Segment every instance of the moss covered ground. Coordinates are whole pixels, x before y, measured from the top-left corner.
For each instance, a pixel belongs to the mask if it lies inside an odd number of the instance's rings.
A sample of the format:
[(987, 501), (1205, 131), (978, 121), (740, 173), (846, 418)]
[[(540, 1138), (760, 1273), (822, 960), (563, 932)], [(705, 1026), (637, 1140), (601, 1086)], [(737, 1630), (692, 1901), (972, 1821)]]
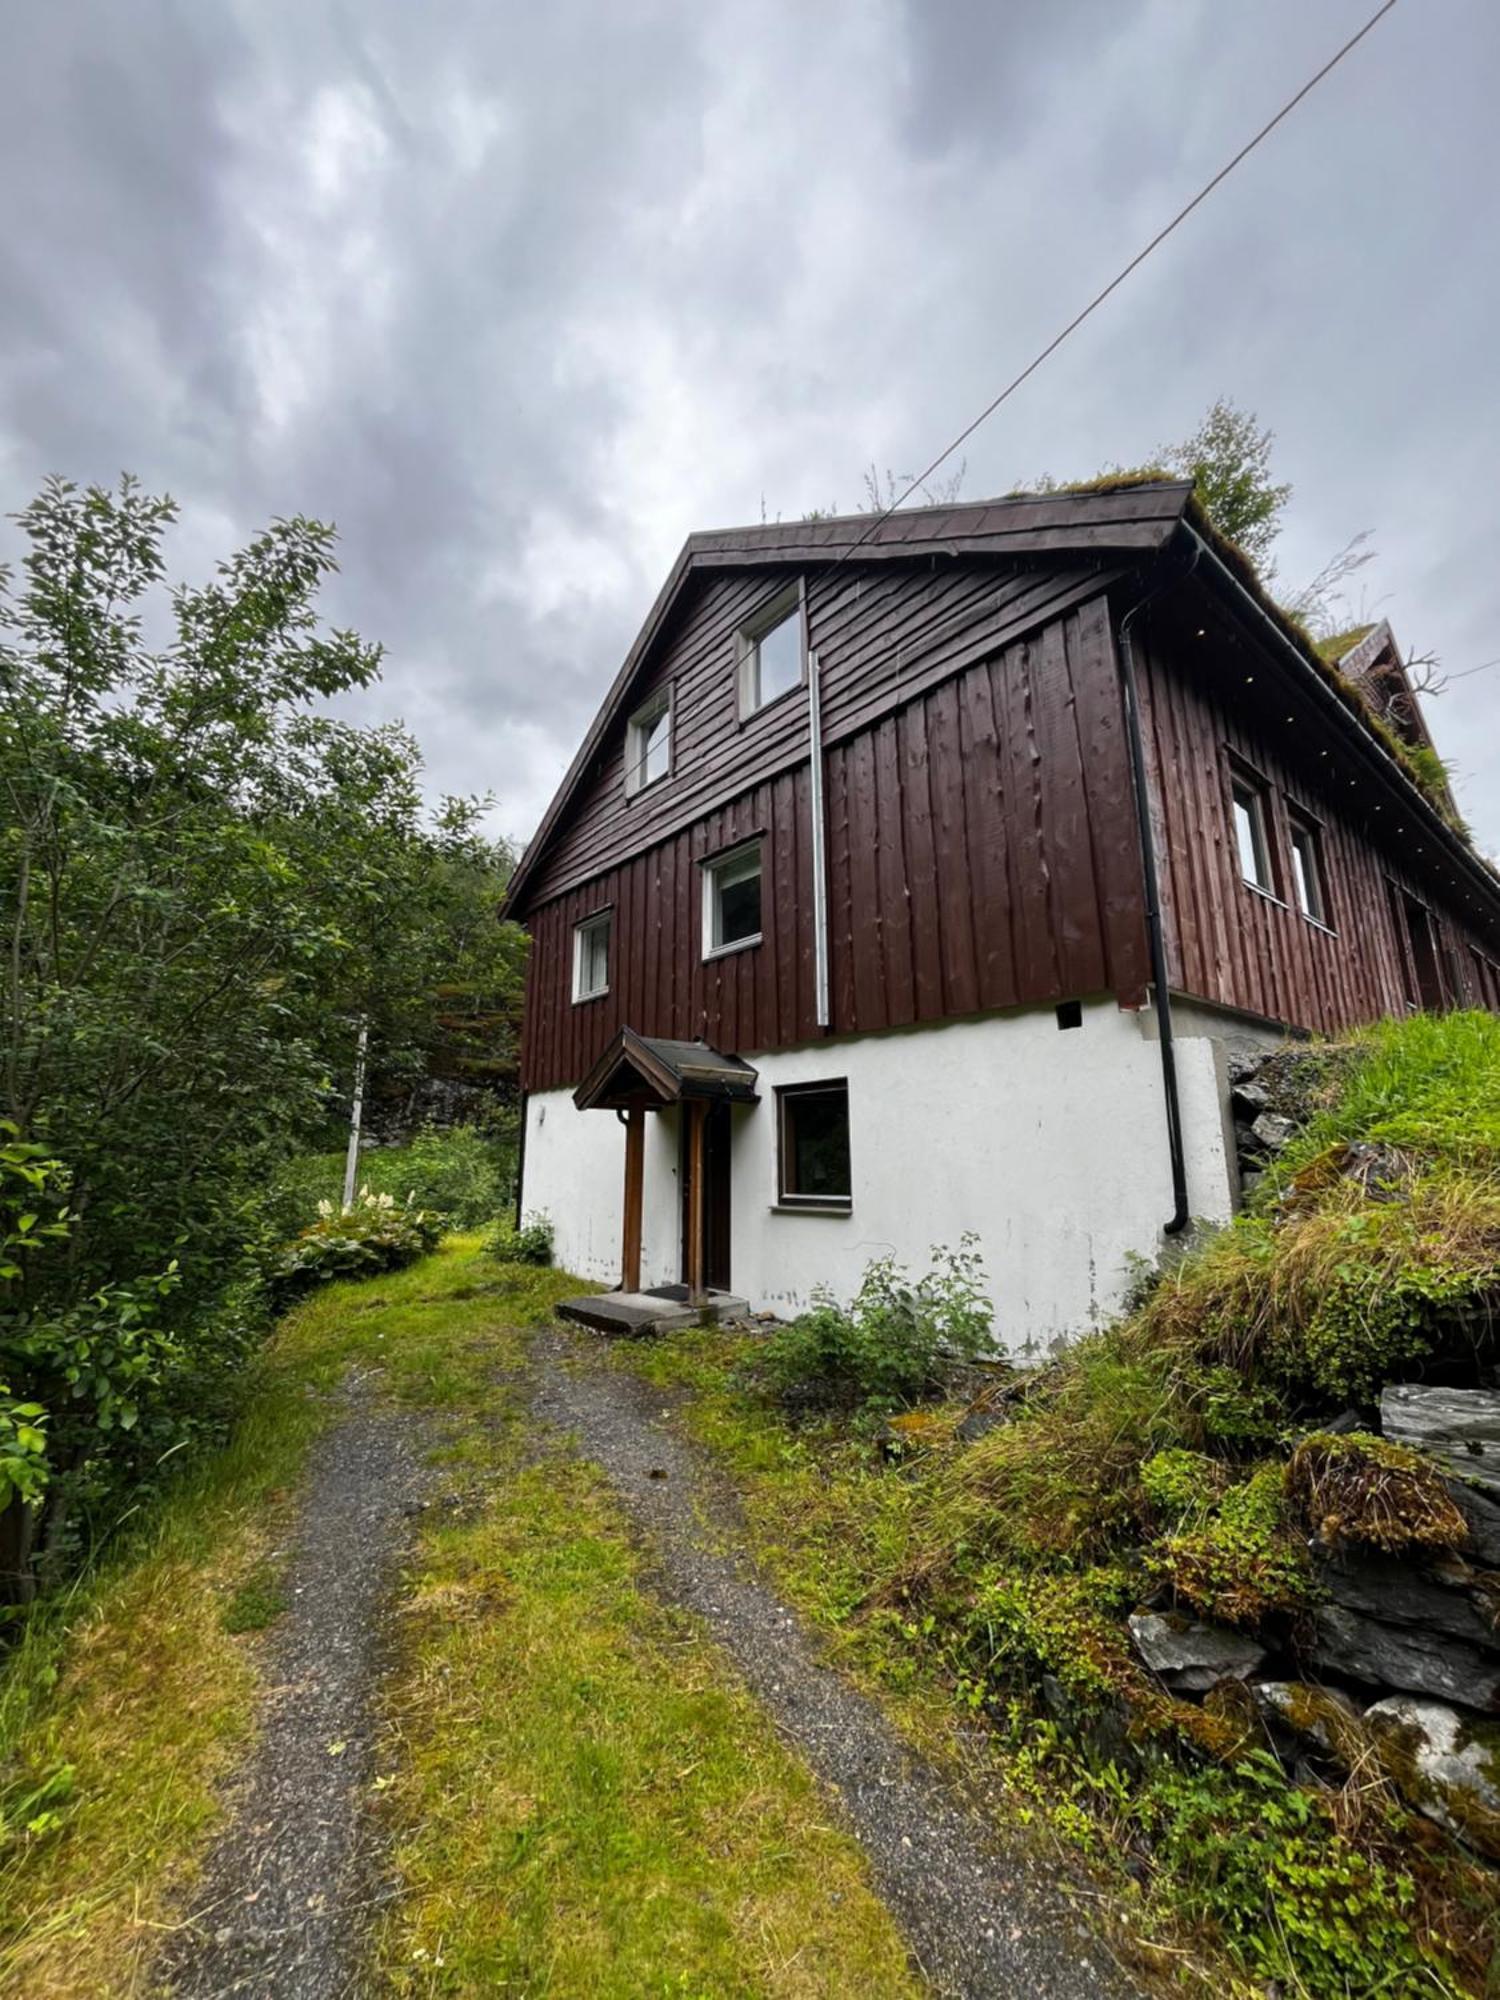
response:
[(150, 1992), (155, 1952), (190, 1902), (197, 1871), (224, 1813), (221, 1788), (253, 1740), (264, 1690), (265, 1636), (287, 1605), (278, 1555), (295, 1529), (297, 1489), (349, 1365), (378, 1371), (387, 1396), (438, 1430), (441, 1473), (394, 1606), (379, 1773), (366, 1803), (392, 1861), (391, 1887), (357, 1991), (425, 1994), (904, 1996), (918, 1991), (893, 1922), (870, 1888), (862, 1855), (697, 1623), (655, 1598), (620, 1514), (591, 1470), (524, 1422), (528, 1333), (577, 1282), (551, 1271), (500, 1264), (462, 1237), (407, 1271), (357, 1285), (332, 1285), (288, 1318), (266, 1357), (230, 1448), (183, 1483), (72, 1595), (35, 1619), (0, 1680), (0, 1995), (111, 2000)]

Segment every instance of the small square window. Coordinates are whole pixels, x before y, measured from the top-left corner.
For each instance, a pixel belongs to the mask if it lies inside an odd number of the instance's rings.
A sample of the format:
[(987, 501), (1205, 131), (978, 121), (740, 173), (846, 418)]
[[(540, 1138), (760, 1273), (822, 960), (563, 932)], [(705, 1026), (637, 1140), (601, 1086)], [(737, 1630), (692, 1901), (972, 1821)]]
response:
[(704, 913), (703, 928), (705, 957), (759, 943), (761, 932), (762, 862), (760, 840), (704, 864)]
[(574, 929), (574, 953), (573, 998), (575, 1003), (600, 997), (609, 991), (609, 966), (612, 912), (605, 911), (580, 922)]
[(1269, 894), (1276, 893), (1271, 868), (1264, 790), (1247, 779), (1236, 777), (1231, 781), (1235, 829), (1242, 878), (1249, 884)]
[(803, 680), (803, 623), (799, 590), (783, 595), (763, 618), (739, 634), (740, 662), (740, 707), (742, 716), (748, 716), (797, 686)]
[(852, 1205), (852, 1193), (847, 1080), (839, 1080), (781, 1088), (777, 1093), (779, 1116), (779, 1200), (782, 1205), (847, 1211)]
[(1322, 857), (1320, 829), (1314, 823), (1293, 812), (1289, 816), (1293, 887), (1298, 908), (1313, 921), (1326, 926), (1329, 921)]
[(671, 708), (669, 691), (663, 690), (631, 717), (627, 730), (625, 770), (626, 793), (631, 795), (669, 774), (671, 763)]

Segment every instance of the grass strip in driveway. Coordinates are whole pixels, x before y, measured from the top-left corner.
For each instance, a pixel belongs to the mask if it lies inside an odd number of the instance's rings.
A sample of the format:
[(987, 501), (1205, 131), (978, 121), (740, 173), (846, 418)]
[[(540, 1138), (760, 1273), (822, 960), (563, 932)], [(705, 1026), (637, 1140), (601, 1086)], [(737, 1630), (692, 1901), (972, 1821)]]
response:
[(403, 1895), (381, 1927), (379, 1967), (396, 1991), (420, 1994), (511, 1992), (555, 1996), (895, 1996), (919, 1993), (895, 1925), (872, 1891), (859, 1847), (831, 1818), (827, 1801), (695, 1620), (659, 1600), (602, 1477), (547, 1436), (525, 1434), (510, 1383), (491, 1389), (455, 1450), (453, 1504), (431, 1509), (401, 1612), (403, 1662), (390, 1691), (386, 1776), (377, 1779)]

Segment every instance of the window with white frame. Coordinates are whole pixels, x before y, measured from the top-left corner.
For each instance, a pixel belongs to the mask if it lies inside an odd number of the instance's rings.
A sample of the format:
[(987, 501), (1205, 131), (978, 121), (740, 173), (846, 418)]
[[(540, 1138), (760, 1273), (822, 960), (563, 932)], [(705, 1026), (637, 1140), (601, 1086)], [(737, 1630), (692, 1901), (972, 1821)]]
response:
[(760, 618), (739, 632), (740, 714), (746, 717), (799, 685), (803, 678), (803, 623), (800, 586), (794, 586), (779, 597)]
[(612, 912), (605, 909), (574, 926), (573, 998), (576, 1003), (600, 997), (608, 992)]
[(760, 839), (703, 864), (703, 955), (707, 957), (757, 944), (761, 938), (762, 860)]
[(778, 1088), (778, 1201), (780, 1206), (847, 1213), (852, 1204), (848, 1085), (846, 1078)]
[(1231, 782), (1234, 822), (1241, 874), (1246, 883), (1269, 894), (1275, 895), (1264, 787), (1247, 777), (1235, 774)]
[(671, 710), (670, 691), (664, 689), (641, 707), (630, 719), (627, 730), (625, 770), (626, 791), (629, 796), (669, 774), (671, 762)]
[(1314, 821), (1293, 809), (1288, 809), (1292, 882), (1297, 905), (1303, 914), (1315, 922), (1325, 926), (1329, 925), (1328, 902), (1325, 885), (1320, 828)]

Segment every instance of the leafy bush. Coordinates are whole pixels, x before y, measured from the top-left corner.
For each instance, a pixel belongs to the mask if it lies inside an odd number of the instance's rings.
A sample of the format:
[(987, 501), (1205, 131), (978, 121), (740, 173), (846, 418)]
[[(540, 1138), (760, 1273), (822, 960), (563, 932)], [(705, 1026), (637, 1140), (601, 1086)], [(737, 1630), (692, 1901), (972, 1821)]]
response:
[(983, 1265), (972, 1236), (964, 1235), (956, 1251), (935, 1247), (929, 1271), (915, 1283), (893, 1257), (876, 1258), (867, 1268), (857, 1294), (846, 1308), (828, 1291), (816, 1292), (812, 1308), (773, 1336), (764, 1349), (763, 1365), (772, 1383), (784, 1394), (885, 1410), (907, 1406), (940, 1385), (944, 1360), (971, 1361), (991, 1347), (993, 1313), (983, 1285)]
[(502, 1262), (546, 1266), (551, 1264), (554, 1251), (554, 1226), (546, 1213), (536, 1213), (524, 1219), (519, 1229), (507, 1216), (497, 1222), (484, 1244), (487, 1253)]
[(278, 1305), (283, 1307), (317, 1286), (336, 1279), (367, 1277), (405, 1267), (433, 1249), (442, 1234), (441, 1219), (423, 1210), (398, 1204), (391, 1195), (374, 1192), (365, 1186), (350, 1209), (339, 1211), (325, 1201), (317, 1222), (302, 1231), (284, 1251), (272, 1281)]
[[(473, 1229), (488, 1223), (506, 1206), (513, 1181), (513, 1148), (508, 1140), (471, 1124), (448, 1129), (424, 1128), (405, 1146), (373, 1147), (361, 1153), (359, 1167), (362, 1186), (439, 1215), (453, 1229)], [(343, 1185), (346, 1158), (342, 1150), (297, 1155), (277, 1178), (273, 1213), (284, 1235), (308, 1225), (322, 1201), (339, 1202)]]

